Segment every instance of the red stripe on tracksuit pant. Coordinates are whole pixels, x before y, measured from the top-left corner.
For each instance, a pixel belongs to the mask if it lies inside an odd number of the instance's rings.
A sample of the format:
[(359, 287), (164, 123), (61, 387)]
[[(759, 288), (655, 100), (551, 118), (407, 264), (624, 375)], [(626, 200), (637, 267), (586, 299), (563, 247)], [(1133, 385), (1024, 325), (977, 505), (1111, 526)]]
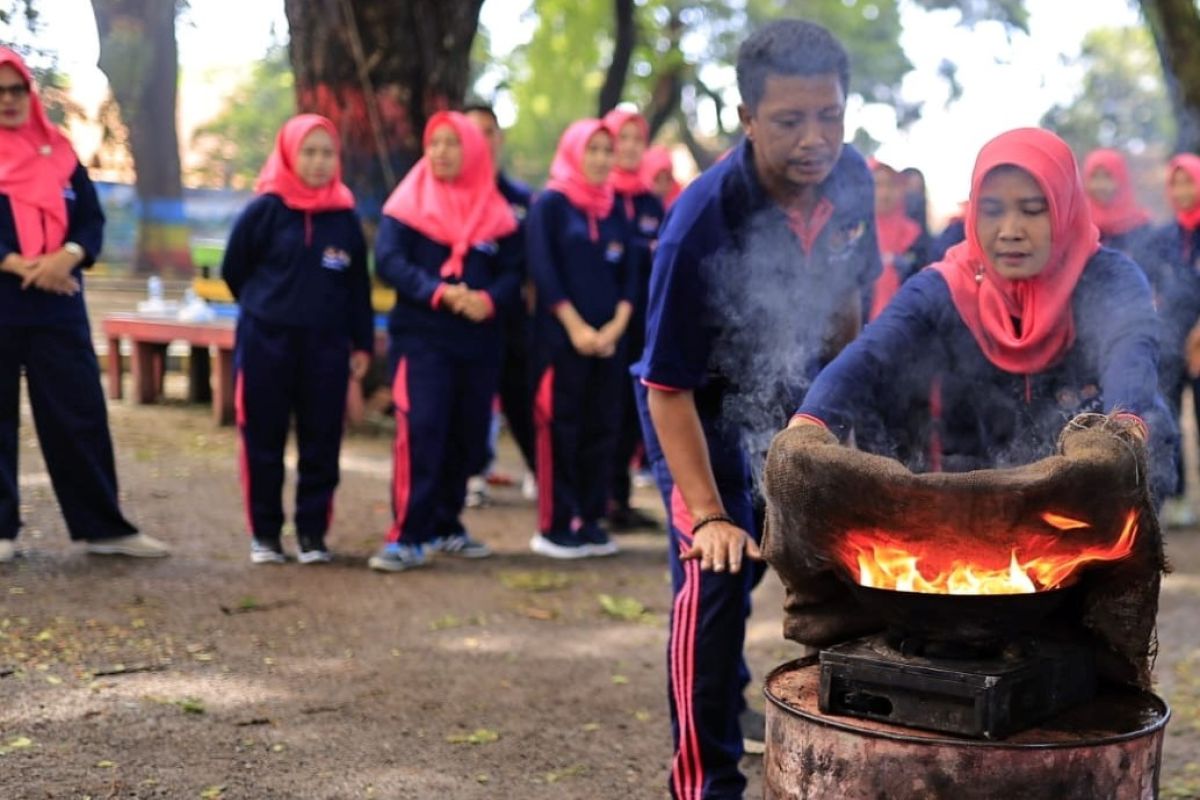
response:
[[(636, 391), (648, 458), (668, 514), (668, 555), (674, 595), (668, 646), (668, 691), (675, 749), (668, 784), (672, 796), (678, 800), (742, 798), (746, 781), (737, 768), (743, 749), (738, 717), (745, 707), (743, 694), (750, 678), (742, 655), (746, 620), (751, 608), (750, 593), (765, 572), (760, 563), (746, 560), (738, 574), (701, 571), (697, 560), (683, 561), (679, 556), (691, 547), (691, 517), (672, 479), (650, 421), (645, 387), (638, 383)], [(727, 513), (759, 540), (761, 528), (756, 524), (748, 473), (743, 464), (716, 465), (719, 490)], [(735, 481), (723, 476), (744, 473), (744, 480)]]
[(470, 359), (448, 354), (415, 336), (392, 340), (389, 356), (394, 369), (393, 396), (396, 403), (397, 438), (394, 451), (393, 498), (394, 521), (386, 541), (421, 545), (435, 538), (463, 532), (460, 516), (464, 505), (467, 479), (485, 467), (492, 405), (499, 376), (499, 359)]
[(319, 329), (271, 324), (243, 312), (238, 322), (235, 356), (237, 375), (237, 419), (241, 436), (243, 488), (250, 531), (256, 537), (277, 541), (284, 521), (282, 494), (284, 479), (284, 452), (293, 416), (299, 457), (294, 518), (298, 537), (321, 541), (330, 523), (334, 493), (339, 481), (339, 455), (344, 426), (346, 390), (349, 377), (350, 340), (347, 336)]

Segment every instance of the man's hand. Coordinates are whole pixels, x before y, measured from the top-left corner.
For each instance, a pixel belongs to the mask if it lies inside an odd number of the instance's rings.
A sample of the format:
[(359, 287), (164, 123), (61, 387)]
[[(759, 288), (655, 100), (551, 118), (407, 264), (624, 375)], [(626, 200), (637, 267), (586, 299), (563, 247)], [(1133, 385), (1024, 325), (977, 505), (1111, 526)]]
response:
[(33, 287), (44, 291), (62, 295), (74, 295), (80, 291), (80, 283), (70, 274), (79, 262), (79, 257), (61, 249), (52, 253), (44, 255), (31, 262), (23, 277), (22, 289)]
[(691, 548), (681, 555), (681, 559), (686, 560), (700, 559), (701, 569), (722, 572), (738, 573), (742, 566), (744, 556), (756, 560), (762, 560), (761, 552), (757, 543), (741, 528), (733, 524), (722, 521), (715, 521), (703, 526), (695, 535)]

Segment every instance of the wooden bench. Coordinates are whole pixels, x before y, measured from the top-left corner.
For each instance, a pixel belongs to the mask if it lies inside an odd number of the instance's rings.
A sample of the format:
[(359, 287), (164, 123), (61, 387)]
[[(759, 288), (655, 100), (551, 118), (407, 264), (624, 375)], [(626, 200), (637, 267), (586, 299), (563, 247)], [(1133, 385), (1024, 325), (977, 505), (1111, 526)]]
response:
[[(230, 424), (234, 421), (233, 355), (235, 339), (235, 322), (231, 320), (218, 320), (206, 323), (191, 323), (134, 314), (113, 314), (104, 317), (100, 326), (108, 341), (107, 379), (110, 399), (123, 398), (122, 378), (123, 371), (120, 347), (123, 338), (131, 343), (131, 368), (135, 401), (140, 404), (154, 403), (161, 399), (167, 346), (176, 341), (186, 342), (192, 347), (189, 362), (188, 400), (194, 402), (211, 402), (214, 421), (219, 425)], [(216, 350), (215, 371), (212, 366), (211, 353)]]

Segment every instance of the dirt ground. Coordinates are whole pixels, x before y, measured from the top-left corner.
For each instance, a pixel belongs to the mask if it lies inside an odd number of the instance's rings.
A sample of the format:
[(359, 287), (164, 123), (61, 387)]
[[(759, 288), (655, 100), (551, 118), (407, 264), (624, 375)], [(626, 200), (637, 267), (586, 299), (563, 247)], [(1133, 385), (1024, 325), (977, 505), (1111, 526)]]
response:
[[(670, 748), (664, 662), (669, 591), (662, 534), (644, 533), (620, 537), (624, 552), (611, 559), (556, 563), (527, 552), (535, 511), (514, 487), (493, 488), (494, 504), (465, 517), (472, 534), (494, 546), (498, 555), (475, 563), (439, 558), (429, 568), (399, 575), (374, 574), (364, 566), (389, 524), (390, 439), (384, 431), (349, 436), (330, 543), (339, 558), (330, 566), (253, 566), (248, 561), (232, 428), (213, 428), (207, 410), (174, 400), (157, 407), (110, 406), (124, 506), (138, 526), (175, 546), (173, 558), (149, 562), (88, 556), (68, 541), (25, 409), (21, 438), (24, 557), (0, 570), (0, 798), (61, 798), (663, 798)], [(1163, 590), (1157, 679), (1175, 711), (1166, 740), (1163, 797), (1200, 797), (1200, 531), (1172, 533), (1168, 551), (1176, 569)], [(759, 589), (749, 635), (749, 656), (756, 678), (801, 650), (780, 637), (781, 589), (770, 575)], [(762, 794), (760, 760), (748, 756), (749, 798)], [(653, 491), (641, 489), (637, 504), (661, 516)], [(502, 468), (518, 472), (512, 447), (504, 446)]]

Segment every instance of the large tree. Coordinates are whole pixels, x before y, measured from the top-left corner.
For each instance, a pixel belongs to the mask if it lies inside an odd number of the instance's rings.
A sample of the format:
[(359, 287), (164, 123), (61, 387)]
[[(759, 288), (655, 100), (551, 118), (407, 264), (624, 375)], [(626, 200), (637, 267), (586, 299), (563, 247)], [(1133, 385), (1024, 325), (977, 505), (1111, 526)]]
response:
[(471, 50), (482, 0), (287, 0), (284, 5), (290, 28), (289, 56), (294, 71), (297, 105), (303, 111), (320, 113), (332, 119), (342, 134), (345, 177), (366, 209), (377, 209), (398, 180), (420, 155), (422, 130), (429, 116), (438, 110), (460, 106), (469, 83)]
[(175, 20), (184, 0), (92, 0), (101, 44), (99, 66), (107, 77), (128, 134), (136, 172), (136, 187), (140, 208), (138, 239), (134, 268), (139, 272), (167, 272), (183, 278), (192, 274), (187, 223), (183, 213), (180, 157), (176, 117), (178, 65)]
[(1200, 152), (1200, 11), (1195, 0), (1141, 0), (1140, 4), (1145, 18), (1158, 50), (1177, 126), (1176, 149), (1182, 151)]
[(192, 145), (201, 155), (198, 172), (205, 184), (241, 188), (250, 186), (273, 147), (277, 132), (286, 120), (295, 113), (294, 81), (286, 50), (282, 45), (270, 48), (262, 60), (253, 65), (244, 79), (237, 85), (219, 113), (193, 133)]

